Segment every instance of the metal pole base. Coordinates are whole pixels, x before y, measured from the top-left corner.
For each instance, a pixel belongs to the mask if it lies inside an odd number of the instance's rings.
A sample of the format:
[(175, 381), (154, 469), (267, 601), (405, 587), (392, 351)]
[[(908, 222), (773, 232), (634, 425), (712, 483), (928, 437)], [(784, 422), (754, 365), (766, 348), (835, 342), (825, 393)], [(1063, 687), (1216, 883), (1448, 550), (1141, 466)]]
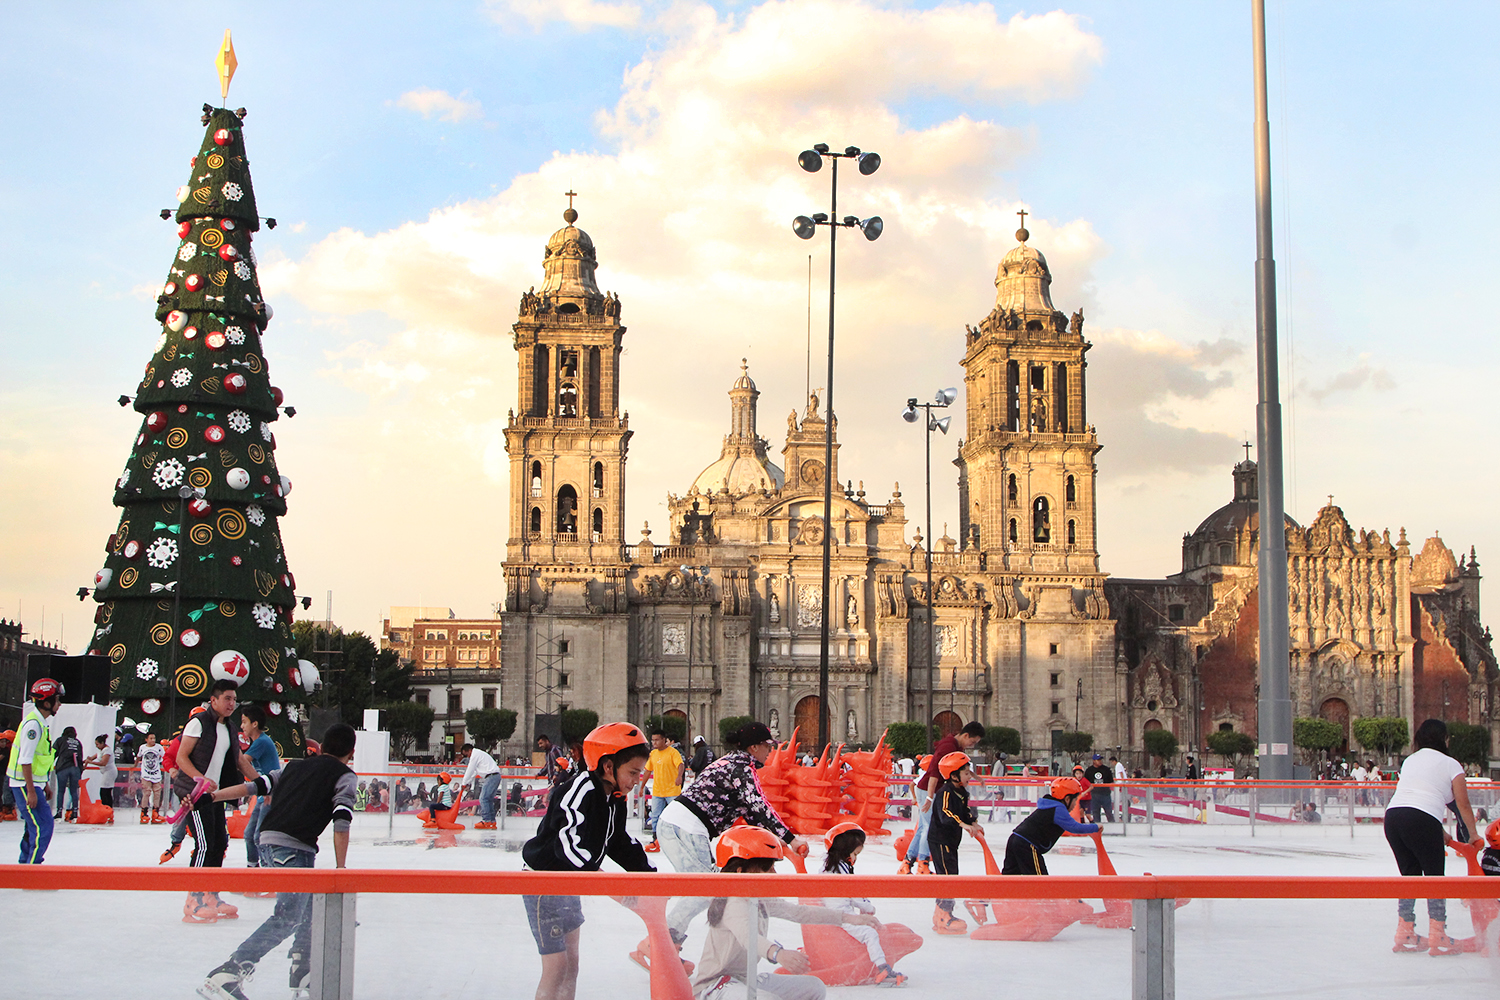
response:
[(355, 895), (351, 893), (318, 893), (313, 896), (312, 922), (310, 1000), (353, 1000), (353, 981), (355, 946)]
[(1133, 938), (1132, 953), (1132, 1000), (1175, 1000), (1175, 899), (1138, 899), (1132, 901)]

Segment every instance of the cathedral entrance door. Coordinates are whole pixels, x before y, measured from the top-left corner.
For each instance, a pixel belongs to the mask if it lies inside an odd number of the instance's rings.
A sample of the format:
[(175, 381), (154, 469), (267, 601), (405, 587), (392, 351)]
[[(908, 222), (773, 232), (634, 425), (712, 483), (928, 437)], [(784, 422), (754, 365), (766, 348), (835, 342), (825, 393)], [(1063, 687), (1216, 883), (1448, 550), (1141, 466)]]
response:
[(795, 706), (795, 725), (798, 730), (799, 748), (816, 748), (819, 731), (819, 720), (820, 700), (818, 696), (808, 696), (801, 699)]
[(678, 709), (670, 709), (663, 712), (664, 717), (674, 719), (681, 720), (683, 734), (681, 740), (685, 746), (689, 746), (693, 734), (690, 732), (690, 725), (687, 714), (683, 711)]
[(1336, 750), (1338, 754), (1347, 753), (1349, 746), (1350, 724), (1350, 710), (1347, 702), (1339, 698), (1328, 698), (1321, 704), (1319, 711), (1319, 717), (1327, 721), (1333, 722), (1341, 727), (1343, 735), (1342, 745)]
[(962, 718), (953, 711), (945, 710), (934, 716), (932, 723), (939, 739), (951, 736), (960, 730), (964, 724)]

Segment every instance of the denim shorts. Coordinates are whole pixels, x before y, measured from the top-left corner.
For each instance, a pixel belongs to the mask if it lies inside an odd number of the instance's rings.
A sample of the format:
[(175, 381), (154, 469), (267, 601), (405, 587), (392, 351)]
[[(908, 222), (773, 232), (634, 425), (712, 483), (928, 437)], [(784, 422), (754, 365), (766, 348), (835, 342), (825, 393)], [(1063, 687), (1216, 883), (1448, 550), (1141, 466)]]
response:
[(525, 895), (523, 899), (530, 928), (541, 955), (557, 954), (566, 950), (566, 936), (585, 923), (579, 896), (541, 896)]

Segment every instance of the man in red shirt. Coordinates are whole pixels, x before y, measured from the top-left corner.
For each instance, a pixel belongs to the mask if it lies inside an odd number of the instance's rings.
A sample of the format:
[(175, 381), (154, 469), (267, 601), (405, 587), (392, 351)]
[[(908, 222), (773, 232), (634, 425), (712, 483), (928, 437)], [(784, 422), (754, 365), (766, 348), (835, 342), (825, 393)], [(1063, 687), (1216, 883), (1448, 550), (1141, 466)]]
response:
[(917, 783), (921, 803), (917, 826), (898, 873), (910, 874), (914, 865), (918, 874), (930, 874), (927, 832), (931, 817), (932, 795), (944, 779), (938, 774), (938, 764), (947, 753), (966, 752), (976, 745), (985, 735), (984, 725), (977, 722), (970, 722), (957, 732), (938, 741), (933, 747), (929, 766)]

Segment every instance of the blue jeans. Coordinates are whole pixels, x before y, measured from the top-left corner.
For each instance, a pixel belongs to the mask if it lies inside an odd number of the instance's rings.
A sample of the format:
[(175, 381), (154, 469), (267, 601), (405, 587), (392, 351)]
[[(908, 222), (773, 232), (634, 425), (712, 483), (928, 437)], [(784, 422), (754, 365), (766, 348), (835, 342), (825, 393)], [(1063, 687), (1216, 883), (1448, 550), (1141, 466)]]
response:
[(655, 838), (659, 818), (662, 812), (677, 796), (658, 796), (652, 795), (651, 800), (649, 824)]
[(494, 823), (497, 814), (496, 797), (502, 778), (501, 773), (497, 771), (485, 778), (479, 794), (481, 815), (481, 821)]
[[(687, 831), (670, 823), (660, 827), (658, 836), (661, 852), (676, 872), (715, 872), (715, 868), (711, 842), (708, 837)], [(672, 939), (680, 944), (685, 939), (688, 926), (694, 918), (708, 909), (711, 899), (702, 897), (680, 897), (667, 915)]]
[(918, 819), (913, 838), (907, 849), (906, 860), (912, 863), (923, 860), (930, 860), (930, 849), (927, 837), (932, 813), (931, 809), (922, 810), (921, 806), (929, 797), (929, 793), (920, 789), (916, 793), (916, 804)]
[[(309, 961), (311, 937), (311, 893), (278, 893), (274, 913), (236, 949), (231, 957), (231, 961), (255, 963), (289, 936), (293, 934), (292, 952)], [(314, 868), (315, 854), (304, 850), (274, 845), (269, 845), (261, 849), (262, 866), (280, 868)]]
[(48, 801), (45, 783), (35, 785), (37, 801), (34, 809), (27, 804), (24, 784), (16, 787), (14, 795), (19, 816), (24, 821), (24, 830), (20, 845), (19, 864), (40, 864), (52, 837), (54, 824), (54, 814)]
[(72, 801), (71, 809), (75, 812), (79, 809), (79, 782), (81, 775), (81, 769), (74, 767), (67, 767), (56, 770), (57, 792), (56, 813), (61, 814), (64, 810), (65, 801), (67, 797), (65, 793), (70, 790)]
[(256, 798), (256, 803), (247, 820), (243, 833), (248, 867), (256, 867), (260, 865), (260, 855), (258, 847), (258, 836), (264, 817), (270, 806), (270, 796)]

